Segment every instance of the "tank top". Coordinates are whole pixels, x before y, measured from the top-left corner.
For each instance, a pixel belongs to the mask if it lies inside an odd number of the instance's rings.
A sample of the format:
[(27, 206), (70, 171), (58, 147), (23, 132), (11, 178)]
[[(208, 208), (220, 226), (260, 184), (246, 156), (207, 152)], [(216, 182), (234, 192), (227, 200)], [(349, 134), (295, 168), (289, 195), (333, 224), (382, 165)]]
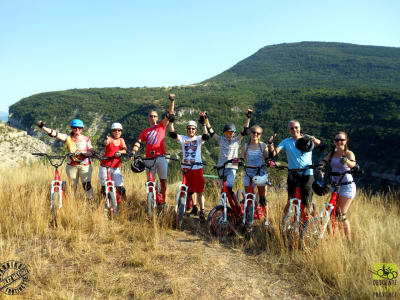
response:
[(245, 144), (246, 157), (247, 165), (256, 166), (256, 167), (261, 166), (264, 164), (264, 160), (263, 153), (262, 149), (264, 149), (264, 143), (260, 142), (259, 146), (260, 147), (256, 149), (252, 149), (248, 148), (248, 144)]
[[(346, 166), (348, 165), (344, 165), (340, 162), (340, 158), (339, 158), (332, 156), (330, 163), (331, 167), (333, 172), (338, 172), (342, 173), (346, 171), (350, 170), (350, 167)], [(353, 178), (351, 174), (346, 174), (343, 179), (342, 182), (342, 184), (353, 181)], [(337, 183), (340, 179), (341, 176), (332, 176), (332, 178), (333, 182)]]
[[(111, 138), (111, 140), (109, 144), (105, 147), (105, 152), (104, 156), (107, 157), (113, 157), (115, 153), (122, 150), (126, 147), (123, 138), (119, 138), (119, 145), (117, 146), (114, 144), (115, 140)], [(101, 162), (101, 166), (111, 166), (111, 168), (116, 168), (120, 167), (121, 163), (121, 158), (114, 158), (114, 160), (102, 160)]]

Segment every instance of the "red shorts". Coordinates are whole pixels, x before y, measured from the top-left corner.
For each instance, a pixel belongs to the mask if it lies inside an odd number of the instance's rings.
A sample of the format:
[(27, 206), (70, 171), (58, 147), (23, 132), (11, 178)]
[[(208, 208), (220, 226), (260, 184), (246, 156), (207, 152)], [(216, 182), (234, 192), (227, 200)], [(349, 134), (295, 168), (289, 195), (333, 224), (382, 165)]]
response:
[[(190, 170), (186, 175), (186, 185), (188, 185), (188, 192), (202, 193), (204, 190), (205, 183), (203, 175), (203, 170), (202, 168), (200, 169)], [(184, 175), (183, 171), (182, 169), (183, 177)]]

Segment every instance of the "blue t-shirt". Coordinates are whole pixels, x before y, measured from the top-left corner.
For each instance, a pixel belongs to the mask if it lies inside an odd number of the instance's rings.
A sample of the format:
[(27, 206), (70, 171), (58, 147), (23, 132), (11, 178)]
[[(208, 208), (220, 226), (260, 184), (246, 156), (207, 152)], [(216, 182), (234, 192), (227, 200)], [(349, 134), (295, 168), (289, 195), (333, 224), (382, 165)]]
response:
[[(293, 169), (304, 168), (307, 166), (312, 165), (312, 151), (303, 153), (295, 147), (296, 141), (291, 137), (283, 140), (278, 146), (281, 150), (286, 152), (288, 161), (288, 165), (289, 169)], [(309, 169), (303, 174), (308, 175), (312, 175), (313, 173), (313, 169)]]

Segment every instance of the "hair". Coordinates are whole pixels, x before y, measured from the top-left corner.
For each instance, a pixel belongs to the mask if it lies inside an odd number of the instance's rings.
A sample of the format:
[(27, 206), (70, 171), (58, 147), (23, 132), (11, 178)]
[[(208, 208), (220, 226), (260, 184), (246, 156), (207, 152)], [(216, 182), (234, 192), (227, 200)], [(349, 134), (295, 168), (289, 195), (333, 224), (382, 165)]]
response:
[(289, 120), (288, 126), (288, 130), (290, 130), (290, 124), (295, 123), (299, 124), (299, 127), (301, 127), (299, 121), (295, 120), (291, 120), (290, 122)]
[(149, 115), (154, 112), (154, 114), (155, 112), (158, 117), (158, 112), (155, 110), (151, 110), (148, 112), (148, 116)]
[[(254, 130), (260, 129), (259, 130), (261, 131), (261, 135), (263, 132), (262, 128), (258, 125), (254, 125), (250, 128), (250, 132)], [(258, 137), (260, 143), (261, 138), (262, 137), (258, 135), (257, 137)], [(251, 143), (251, 138), (248, 143), (249, 146)]]
[[(345, 155), (349, 149), (348, 150), (348, 145), (347, 143), (349, 139), (348, 140), (348, 136), (346, 132), (342, 131), (340, 131), (336, 132), (333, 136), (333, 139), (335, 139), (336, 135), (337, 135), (341, 134), (345, 136), (346, 141), (347, 141), (344, 147), (344, 149)], [(330, 152), (328, 161), (330, 162), (335, 152), (336, 148), (335, 144), (332, 148), (332, 150)]]

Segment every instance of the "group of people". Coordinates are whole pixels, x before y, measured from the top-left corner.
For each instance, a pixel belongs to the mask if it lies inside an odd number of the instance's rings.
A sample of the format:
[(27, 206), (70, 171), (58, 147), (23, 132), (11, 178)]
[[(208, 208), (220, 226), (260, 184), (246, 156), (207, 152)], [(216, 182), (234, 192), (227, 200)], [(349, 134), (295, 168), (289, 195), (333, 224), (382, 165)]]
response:
[[(182, 169), (188, 168), (187, 164), (197, 163), (186, 174), (187, 178), (189, 198), (195, 193), (200, 207), (199, 218), (205, 219), (203, 190), (205, 185), (203, 173), (201, 146), (211, 138), (217, 142), (219, 150), (218, 166), (223, 166), (229, 159), (240, 158), (248, 165), (260, 168), (246, 170), (244, 177), (245, 192), (249, 192), (251, 178), (256, 175), (264, 176), (268, 174), (265, 160), (275, 157), (282, 151), (286, 152), (289, 169), (300, 169), (312, 164), (312, 147), (321, 145), (319, 138), (301, 133), (300, 123), (295, 120), (290, 121), (288, 125), (289, 137), (280, 142), (278, 146), (274, 146), (276, 134), (268, 138), (266, 143), (261, 141), (263, 131), (260, 126), (254, 125), (249, 129), (252, 110), (248, 108), (245, 113), (246, 119), (243, 129), (239, 134), (235, 136), (236, 128), (233, 123), (227, 123), (223, 129), (223, 135), (216, 134), (211, 125), (206, 112), (199, 112), (199, 121), (202, 133), (198, 135), (198, 123), (193, 120), (186, 122), (186, 134), (177, 134), (174, 127), (175, 113), (174, 107), (175, 101), (175, 94), (169, 94), (169, 107), (162, 121), (158, 123), (158, 113), (154, 110), (149, 111), (148, 118), (150, 127), (142, 130), (132, 149), (132, 164), (138, 163), (134, 158), (144, 142), (145, 146), (145, 160), (147, 179), (150, 171), (154, 174), (158, 174), (161, 186), (161, 193), (164, 205), (167, 197), (167, 179), (168, 163), (166, 158), (165, 137), (168, 126), (168, 136), (182, 145)], [(76, 189), (79, 178), (88, 198), (94, 198), (93, 188), (91, 183), (92, 169), (90, 158), (94, 154), (94, 149), (90, 139), (82, 134), (84, 126), (83, 122), (77, 118), (70, 122), (71, 132), (67, 135), (45, 126), (41, 120), (37, 124), (40, 129), (52, 137), (65, 142), (69, 153), (76, 154), (68, 159), (66, 170), (69, 177)], [(102, 185), (101, 192), (105, 192), (104, 184), (106, 179), (106, 165), (111, 166), (111, 175), (120, 194), (125, 197), (126, 193), (120, 168), (121, 162), (120, 156), (128, 150), (125, 142), (121, 135), (123, 129), (121, 123), (113, 123), (111, 127), (112, 136), (104, 139), (101, 145), (105, 147), (105, 157), (116, 157), (112, 161), (106, 160), (102, 161), (99, 173), (99, 178)], [(354, 167), (356, 163), (354, 153), (349, 150), (347, 145), (348, 137), (346, 133), (341, 131), (334, 134), (334, 146), (327, 156), (323, 159), (323, 163), (329, 164), (334, 172), (344, 172)], [(312, 185), (314, 181), (313, 170), (310, 169), (301, 174), (292, 174), (287, 180), (289, 198), (293, 198), (298, 181), (302, 200), (308, 214), (312, 214), (312, 198), (313, 194)], [(350, 239), (350, 225), (345, 216), (357, 190), (351, 174), (347, 174), (342, 182), (337, 203), (336, 213), (339, 221), (343, 222), (345, 234)], [(238, 200), (233, 190), (238, 164), (226, 164), (224, 174), (230, 195), (238, 205)], [(259, 197), (259, 205), (264, 212), (264, 225), (269, 228), (267, 201), (267, 184), (257, 186)], [(242, 139), (250, 132), (250, 140), (241, 146)], [(196, 202), (190, 214), (198, 215), (198, 208)], [(304, 148), (304, 144), (313, 146)]]

